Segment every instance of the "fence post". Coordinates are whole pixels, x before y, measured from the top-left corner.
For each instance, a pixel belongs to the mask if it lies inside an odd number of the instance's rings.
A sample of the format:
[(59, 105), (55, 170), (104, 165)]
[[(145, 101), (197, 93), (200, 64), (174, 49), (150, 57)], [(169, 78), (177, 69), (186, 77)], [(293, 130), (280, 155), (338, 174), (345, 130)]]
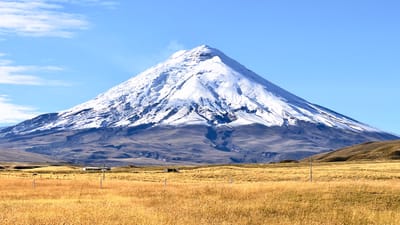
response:
[(310, 182), (314, 181), (313, 180), (313, 168), (312, 161), (312, 157), (309, 158), (310, 168)]

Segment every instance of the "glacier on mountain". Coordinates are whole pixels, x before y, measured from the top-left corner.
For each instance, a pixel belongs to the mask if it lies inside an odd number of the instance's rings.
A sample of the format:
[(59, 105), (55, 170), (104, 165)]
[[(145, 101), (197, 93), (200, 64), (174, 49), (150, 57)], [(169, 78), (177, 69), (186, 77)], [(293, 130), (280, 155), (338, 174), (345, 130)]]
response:
[(105, 127), (136, 126), (144, 124), (177, 126), (198, 124), (216, 126), (222, 125), (231, 126), (237, 126), (251, 124), (261, 124), (267, 126), (274, 126), (295, 125), (298, 121), (302, 121), (325, 125), (331, 127), (361, 131), (377, 131), (375, 129), (352, 119), (311, 103), (288, 92), (264, 79), (216, 49), (203, 45), (191, 50), (179, 51), (171, 56), (168, 60), (151, 68), (98, 96), (94, 99), (67, 110), (59, 113), (57, 120), (36, 128), (36, 130), (57, 129), (80, 129)]

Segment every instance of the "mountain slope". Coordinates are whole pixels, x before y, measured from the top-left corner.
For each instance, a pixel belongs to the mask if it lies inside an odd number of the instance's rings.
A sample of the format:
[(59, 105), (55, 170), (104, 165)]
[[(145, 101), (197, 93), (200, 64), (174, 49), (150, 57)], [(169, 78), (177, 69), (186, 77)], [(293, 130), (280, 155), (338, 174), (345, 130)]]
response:
[(177, 52), (166, 61), (113, 88), (91, 100), (56, 115), (49, 114), (43, 124), (30, 121), (33, 125), (25, 127), (25, 123), (15, 127), (14, 131), (18, 133), (52, 129), (80, 129), (106, 127), (113, 127), (136, 126), (145, 124), (162, 125), (222, 125), (237, 126), (258, 123), (269, 127), (273, 126), (296, 125), (298, 121), (302, 121), (334, 127), (359, 131), (378, 131), (373, 128), (327, 109), (310, 103), (269, 82), (228, 57), (218, 50), (207, 46), (201, 46), (191, 50)]
[(244, 162), (267, 162), (288, 159), (297, 159), (317, 153), (363, 142), (396, 139), (396, 136), (383, 132), (345, 116), (309, 102), (288, 92), (264, 79), (216, 49), (204, 45), (187, 51), (180, 51), (171, 56), (168, 60), (153, 67), (119, 85), (114, 87), (93, 99), (62, 112), (45, 114), (0, 131), (0, 154), (3, 149), (42, 154), (52, 159), (77, 163), (102, 163), (106, 162), (114, 164), (139, 163), (143, 164), (172, 163), (221, 163)]
[(314, 160), (323, 162), (344, 161), (369, 160), (400, 160), (400, 140), (394, 140), (396, 141), (372, 142), (368, 142), (361, 144), (340, 149), (332, 152), (320, 154), (313, 156)]
[(168, 126), (140, 127), (93, 128), (89, 129), (56, 131), (52, 130), (35, 132), (22, 135), (9, 135), (0, 139), (0, 157), (3, 149), (8, 152), (23, 151), (35, 154), (41, 154), (56, 161), (81, 164), (106, 164), (111, 165), (142, 164), (171, 164), (250, 163), (255, 163), (279, 161), (287, 159), (300, 159), (318, 153), (372, 140), (381, 140), (395, 138), (381, 133), (365, 132), (361, 133), (323, 126), (316, 126), (310, 123), (304, 123), (299, 126), (268, 127), (256, 124), (233, 127), (215, 127), (200, 125), (192, 125), (172, 127)]

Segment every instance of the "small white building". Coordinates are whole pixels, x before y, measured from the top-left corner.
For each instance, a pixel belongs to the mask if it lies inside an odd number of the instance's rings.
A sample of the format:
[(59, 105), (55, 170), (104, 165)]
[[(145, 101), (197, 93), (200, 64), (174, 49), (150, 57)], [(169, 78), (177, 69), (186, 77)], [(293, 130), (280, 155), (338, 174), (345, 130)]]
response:
[(110, 171), (112, 169), (109, 167), (85, 167), (81, 170), (86, 171), (104, 171), (102, 172), (106, 171)]

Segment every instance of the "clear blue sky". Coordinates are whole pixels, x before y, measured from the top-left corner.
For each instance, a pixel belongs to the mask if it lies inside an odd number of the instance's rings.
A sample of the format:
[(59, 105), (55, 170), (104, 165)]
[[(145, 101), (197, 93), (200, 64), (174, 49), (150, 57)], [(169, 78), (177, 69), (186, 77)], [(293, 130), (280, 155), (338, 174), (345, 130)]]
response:
[(6, 1), (0, 2), (0, 125), (12, 124), (37, 114), (63, 110), (90, 99), (111, 87), (130, 78), (150, 66), (162, 61), (176, 50), (193, 48), (204, 43), (219, 49), (268, 80), (312, 102), (329, 108), (383, 130), (400, 134), (400, 1), (376, 0), (284, 1), (260, 0), (206, 0), (198, 1), (176, 0), (117, 1), (111, 0), (62, 0)]

